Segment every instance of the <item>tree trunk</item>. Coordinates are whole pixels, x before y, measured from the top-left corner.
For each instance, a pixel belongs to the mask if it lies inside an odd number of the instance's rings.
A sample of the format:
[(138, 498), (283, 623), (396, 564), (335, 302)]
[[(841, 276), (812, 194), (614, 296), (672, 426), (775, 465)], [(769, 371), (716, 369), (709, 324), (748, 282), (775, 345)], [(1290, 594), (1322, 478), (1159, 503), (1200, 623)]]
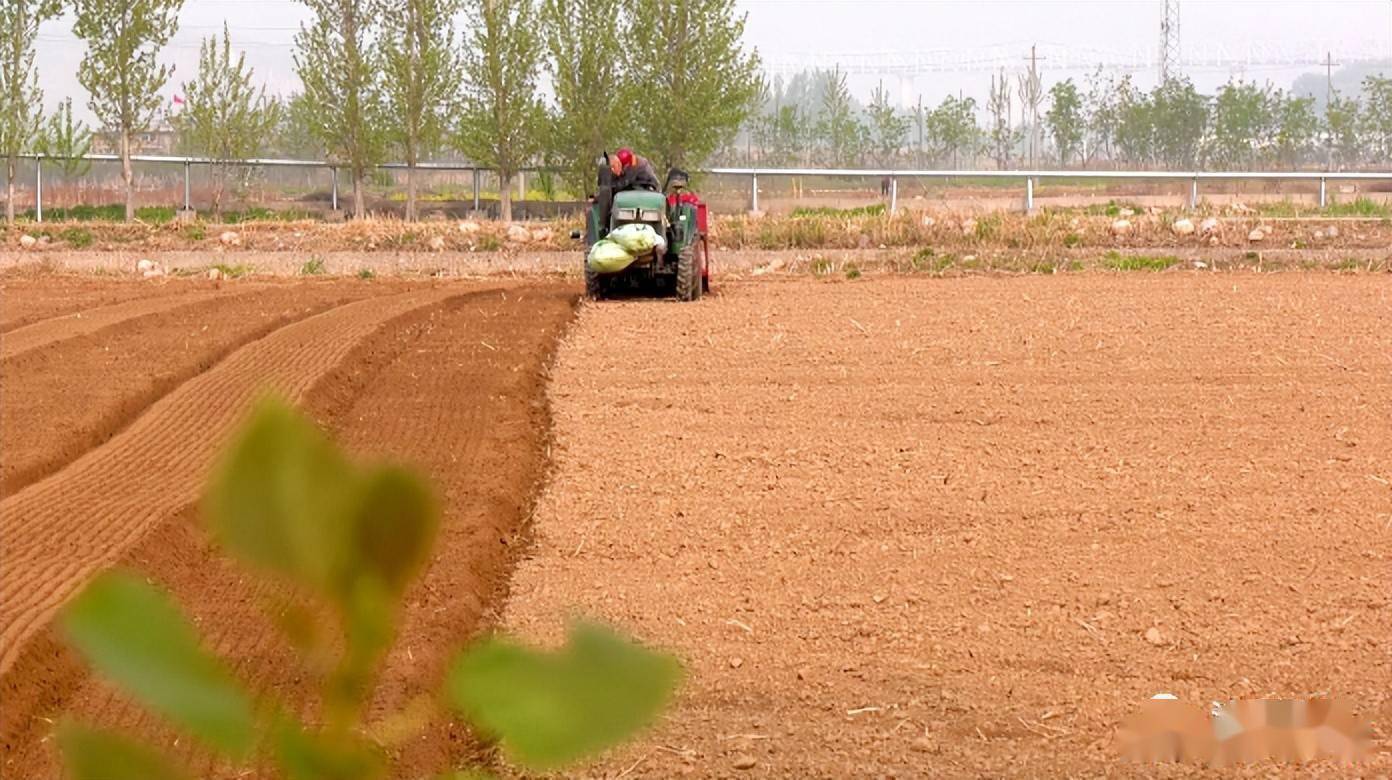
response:
[(213, 192), (212, 215), (215, 220), (220, 221), (222, 216), (222, 209), (221, 205), (223, 199), (227, 176), (227, 170), (225, 166), (218, 165), (213, 168), (214, 183)]
[(14, 182), (16, 174), (17, 162), (15, 156), (10, 156), (7, 161), (7, 189), (6, 212), (6, 220), (7, 224), (13, 224), (15, 217), (14, 199), (15, 195), (15, 189)]
[(125, 221), (130, 222), (134, 221), (136, 213), (134, 197), (133, 174), (130, 150), (130, 132), (124, 128), (121, 132), (121, 142), (120, 146), (122, 166), (122, 176), (125, 187)]
[(416, 198), (417, 200), (416, 177), (416, 169), (414, 161), (409, 161), (406, 176), (406, 187), (407, 191), (406, 200), (406, 221), (414, 223), (417, 219)]
[(364, 172), (356, 169), (353, 173), (353, 197), (354, 219), (363, 219), (365, 216), (365, 207), (363, 179)]
[(502, 222), (512, 222), (512, 200), (510, 188), (512, 180), (512, 175), (505, 175), (500, 172), (499, 176), (500, 180), (499, 185), (499, 217)]

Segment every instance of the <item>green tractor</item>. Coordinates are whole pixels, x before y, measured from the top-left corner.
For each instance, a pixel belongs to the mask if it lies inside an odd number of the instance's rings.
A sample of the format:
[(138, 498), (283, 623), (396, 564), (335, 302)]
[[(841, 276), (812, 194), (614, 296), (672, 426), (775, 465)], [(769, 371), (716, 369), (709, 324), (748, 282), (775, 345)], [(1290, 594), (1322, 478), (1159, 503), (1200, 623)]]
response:
[(695, 194), (687, 191), (687, 174), (674, 170), (668, 175), (666, 194), (645, 190), (631, 190), (614, 193), (609, 225), (602, 225), (599, 210), (592, 203), (586, 211), (585, 247), (587, 255), (592, 246), (617, 228), (634, 223), (646, 224), (666, 240), (666, 245), (639, 256), (625, 270), (607, 274), (595, 272), (585, 263), (586, 296), (595, 301), (629, 289), (651, 294), (673, 294), (681, 301), (695, 301), (710, 288), (707, 206)]

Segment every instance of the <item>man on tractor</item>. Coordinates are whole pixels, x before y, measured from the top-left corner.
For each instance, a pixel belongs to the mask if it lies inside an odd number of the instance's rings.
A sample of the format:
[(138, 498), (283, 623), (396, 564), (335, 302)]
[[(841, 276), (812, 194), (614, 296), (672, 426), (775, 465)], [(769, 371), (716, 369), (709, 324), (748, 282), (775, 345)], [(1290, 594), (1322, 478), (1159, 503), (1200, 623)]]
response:
[(596, 199), (595, 204), (599, 211), (601, 225), (609, 225), (614, 193), (630, 190), (641, 189), (657, 192), (660, 187), (654, 166), (645, 158), (635, 155), (630, 148), (621, 148), (612, 155), (606, 152), (599, 167)]

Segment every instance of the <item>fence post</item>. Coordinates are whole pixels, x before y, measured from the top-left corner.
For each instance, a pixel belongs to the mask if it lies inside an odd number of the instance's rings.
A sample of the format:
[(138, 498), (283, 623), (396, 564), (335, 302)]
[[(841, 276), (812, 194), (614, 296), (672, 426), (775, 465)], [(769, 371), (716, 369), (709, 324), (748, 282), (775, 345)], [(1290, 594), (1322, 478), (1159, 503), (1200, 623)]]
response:
[(481, 172), (478, 168), (472, 169), (473, 191), (473, 210), (476, 214), (480, 209)]
[(891, 216), (897, 213), (897, 177), (890, 176), (890, 212)]
[(338, 171), (337, 167), (331, 167), (331, 177), (332, 181), (331, 192), (331, 209), (336, 212), (339, 210), (338, 197)]
[(184, 211), (187, 212), (191, 210), (191, 199), (190, 180), (191, 162), (186, 158), (184, 165)]
[(751, 212), (759, 212), (758, 177), (758, 173), (752, 174), (751, 194)]
[(1319, 207), (1322, 209), (1327, 207), (1327, 186), (1325, 177), (1320, 177), (1319, 198)]
[(1197, 175), (1191, 179), (1191, 185), (1189, 201), (1189, 206), (1190, 210), (1196, 210), (1199, 202), (1199, 181)]
[(1034, 208), (1034, 181), (1033, 177), (1026, 177), (1026, 188), (1025, 211), (1028, 214), (1033, 212)]
[(35, 189), (36, 207), (36, 222), (42, 223), (43, 219), (42, 192), (42, 166), (43, 154), (38, 154), (35, 159), (36, 169), (36, 185)]

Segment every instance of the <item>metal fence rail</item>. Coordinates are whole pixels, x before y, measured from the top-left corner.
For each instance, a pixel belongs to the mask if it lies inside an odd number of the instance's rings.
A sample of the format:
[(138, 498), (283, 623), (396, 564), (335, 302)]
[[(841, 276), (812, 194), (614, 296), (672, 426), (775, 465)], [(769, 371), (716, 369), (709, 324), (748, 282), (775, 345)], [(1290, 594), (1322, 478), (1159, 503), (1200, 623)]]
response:
[[(1199, 202), (1201, 182), (1222, 180), (1295, 181), (1319, 181), (1319, 207), (1328, 206), (1328, 181), (1392, 181), (1392, 171), (1157, 171), (957, 170), (773, 168), (745, 168), (717, 167), (698, 169), (696, 173), (750, 178), (750, 210), (759, 211), (759, 177), (878, 178), (889, 182), (889, 213), (897, 212), (899, 179), (998, 179), (1020, 181), (1024, 184), (1024, 206), (1027, 212), (1034, 209), (1034, 190), (1038, 181), (1087, 179), (1111, 181), (1186, 181), (1190, 182), (1189, 207), (1196, 208)], [(209, 158), (181, 156), (132, 155), (132, 162), (183, 166), (184, 210), (191, 211), (191, 166), (229, 165), (251, 167), (287, 167), (329, 169), (331, 173), (331, 201), (333, 210), (337, 210), (339, 201), (338, 170), (346, 166), (328, 161), (263, 158), (234, 161), (222, 161)], [(418, 171), (472, 172), (474, 211), (480, 208), (481, 173), (492, 169), (467, 162), (423, 162), (415, 166)], [(45, 159), (60, 159), (37, 154), (22, 154), (21, 158), (36, 161), (35, 186), (36, 220), (42, 223), (42, 164)], [(91, 154), (78, 158), (90, 162), (120, 162), (119, 155)], [(374, 164), (374, 169), (401, 170), (409, 168), (404, 162)], [(553, 168), (525, 167), (522, 172), (557, 171)]]

